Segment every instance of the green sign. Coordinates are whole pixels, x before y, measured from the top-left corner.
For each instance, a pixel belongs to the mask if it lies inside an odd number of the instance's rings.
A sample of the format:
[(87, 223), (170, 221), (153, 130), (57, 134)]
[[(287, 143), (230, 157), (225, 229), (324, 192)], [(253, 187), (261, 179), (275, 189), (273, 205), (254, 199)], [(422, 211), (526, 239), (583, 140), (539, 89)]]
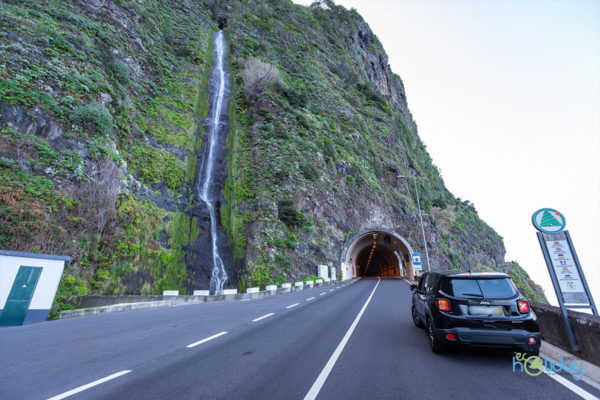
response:
[(563, 215), (558, 211), (554, 209), (548, 208), (543, 208), (538, 210), (533, 214), (532, 219), (533, 224), (536, 229), (542, 232), (552, 234), (561, 232), (565, 227), (566, 221)]

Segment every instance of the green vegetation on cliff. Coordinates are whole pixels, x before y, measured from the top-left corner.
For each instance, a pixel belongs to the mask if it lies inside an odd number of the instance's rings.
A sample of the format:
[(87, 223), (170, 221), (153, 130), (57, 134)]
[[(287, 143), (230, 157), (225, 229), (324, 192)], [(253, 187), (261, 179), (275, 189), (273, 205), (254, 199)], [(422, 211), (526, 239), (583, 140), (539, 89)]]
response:
[[(195, 171), (196, 122), (205, 114), (207, 93), (205, 74), (210, 56), (209, 40), (215, 27), (207, 11), (193, 4), (175, 1), (116, 1), (101, 5), (92, 2), (35, 1), (0, 2), (0, 103), (2, 119), (0, 123), (0, 247), (13, 250), (68, 254), (74, 258), (70, 270), (65, 272), (56, 301), (57, 308), (68, 308), (76, 296), (89, 294), (156, 293), (165, 288), (183, 288), (188, 278), (181, 248), (197, 237), (197, 223), (184, 215), (182, 207), (159, 207), (150, 200), (156, 197), (170, 198), (175, 205), (188, 198)], [(144, 184), (147, 192), (130, 190)]]
[[(390, 71), (383, 47), (358, 13), (329, 3), (329, 9), (300, 7), (286, 0), (256, 3), (246, 1), (229, 1), (215, 11), (227, 21), (226, 30), (230, 45), (230, 61), (234, 86), (232, 112), (236, 122), (230, 132), (230, 172), (225, 193), (228, 204), (224, 226), (229, 229), (236, 255), (247, 262), (241, 280), (249, 285), (261, 285), (291, 275), (299, 279), (314, 272), (314, 265), (329, 261), (337, 262), (345, 235), (371, 223), (373, 209), (380, 211), (394, 226), (410, 225), (400, 233), (410, 241), (420, 241), (416, 223), (417, 210), (412, 182), (399, 179), (398, 175), (417, 175), (418, 188), (428, 224), (428, 234), (435, 243), (433, 257), (448, 266), (487, 265), (502, 262), (504, 251), (501, 238), (478, 217), (474, 207), (449, 193), (417, 133), (406, 103), (402, 80)], [(281, 239), (295, 237), (295, 243), (283, 245)]]
[[(23, 1), (0, 1), (0, 234), (1, 249), (67, 254), (74, 259), (61, 282), (54, 311), (71, 307), (74, 299), (87, 294), (159, 293), (164, 289), (185, 289), (192, 278), (186, 264), (186, 253), (204, 228), (194, 212), (193, 184), (202, 140), (195, 135), (207, 115), (212, 33), (221, 21), (225, 26), (231, 87), (226, 178), (220, 212), (221, 223), (227, 234), (237, 269), (229, 282), (241, 289), (313, 276), (318, 263), (339, 262), (340, 250), (350, 233), (380, 226), (398, 231), (417, 251), (423, 248), (412, 181), (397, 176), (416, 176), (432, 263), (436, 268), (495, 265), (504, 263), (503, 240), (479, 218), (473, 204), (454, 197), (447, 189), (418, 134), (409, 111), (401, 79), (390, 70), (384, 48), (358, 13), (329, 3), (328, 9), (303, 7), (286, 0), (251, 1), (135, 0), (82, 1), (37, 0)], [(528, 278), (517, 272), (515, 282), (526, 282)]]

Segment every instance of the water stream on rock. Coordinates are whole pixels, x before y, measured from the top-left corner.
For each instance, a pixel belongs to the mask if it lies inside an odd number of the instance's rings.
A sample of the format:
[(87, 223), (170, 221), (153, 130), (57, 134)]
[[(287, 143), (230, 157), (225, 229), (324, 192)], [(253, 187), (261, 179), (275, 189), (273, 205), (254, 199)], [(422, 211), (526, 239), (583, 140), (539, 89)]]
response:
[(228, 111), (223, 106), (226, 90), (225, 53), (225, 43), (222, 30), (215, 33), (215, 57), (213, 63), (213, 70), (210, 87), (216, 89), (216, 93), (212, 96), (211, 111), (209, 118), (208, 134), (206, 139), (208, 147), (206, 156), (202, 163), (200, 178), (197, 185), (197, 192), (199, 197), (207, 206), (210, 216), (210, 232), (211, 236), (213, 265), (210, 283), (210, 294), (221, 294), (228, 277), (218, 247), (219, 240), (217, 226), (217, 221), (214, 202), (213, 175), (219, 133), (222, 122), (222, 117)]

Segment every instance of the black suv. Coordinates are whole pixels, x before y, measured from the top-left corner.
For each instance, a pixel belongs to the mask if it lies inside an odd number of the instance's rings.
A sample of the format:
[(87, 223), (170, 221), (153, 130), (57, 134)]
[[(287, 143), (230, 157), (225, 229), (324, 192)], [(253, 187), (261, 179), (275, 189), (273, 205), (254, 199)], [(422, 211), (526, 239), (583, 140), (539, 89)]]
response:
[(436, 353), (443, 352), (448, 346), (473, 346), (503, 348), (525, 352), (531, 355), (538, 355), (541, 342), (541, 336), (536, 318), (527, 301), (520, 293), (508, 275), (494, 272), (476, 272), (447, 271), (423, 273), (418, 285), (410, 285), (413, 291), (412, 302), (412, 317), (416, 327), (426, 327), (432, 351)]

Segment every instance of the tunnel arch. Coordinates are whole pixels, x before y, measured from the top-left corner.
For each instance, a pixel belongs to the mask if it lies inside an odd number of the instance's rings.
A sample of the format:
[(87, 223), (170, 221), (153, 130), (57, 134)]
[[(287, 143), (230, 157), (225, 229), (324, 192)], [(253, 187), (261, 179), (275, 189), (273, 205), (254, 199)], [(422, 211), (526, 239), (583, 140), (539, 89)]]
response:
[(414, 278), (413, 268), (411, 260), (412, 248), (406, 239), (397, 233), (388, 229), (376, 228), (371, 229), (367, 229), (352, 235), (347, 239), (342, 251), (340, 262), (342, 269), (347, 268), (347, 273), (351, 276), (399, 276), (404, 268), (405, 276), (410, 279)]

